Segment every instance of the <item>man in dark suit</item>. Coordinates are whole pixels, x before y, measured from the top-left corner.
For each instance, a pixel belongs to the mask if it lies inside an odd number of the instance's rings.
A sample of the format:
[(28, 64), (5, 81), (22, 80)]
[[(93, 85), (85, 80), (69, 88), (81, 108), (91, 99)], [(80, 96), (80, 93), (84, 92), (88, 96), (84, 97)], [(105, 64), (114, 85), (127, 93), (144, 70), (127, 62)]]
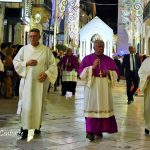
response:
[(138, 87), (139, 81), (138, 70), (140, 66), (140, 62), (138, 58), (137, 54), (135, 54), (135, 48), (133, 46), (129, 46), (129, 50), (130, 54), (125, 55), (123, 59), (122, 67), (122, 71), (126, 74), (124, 74), (126, 79), (127, 92), (127, 96), (128, 100), (127, 104), (129, 104), (134, 101), (133, 95), (134, 95)]

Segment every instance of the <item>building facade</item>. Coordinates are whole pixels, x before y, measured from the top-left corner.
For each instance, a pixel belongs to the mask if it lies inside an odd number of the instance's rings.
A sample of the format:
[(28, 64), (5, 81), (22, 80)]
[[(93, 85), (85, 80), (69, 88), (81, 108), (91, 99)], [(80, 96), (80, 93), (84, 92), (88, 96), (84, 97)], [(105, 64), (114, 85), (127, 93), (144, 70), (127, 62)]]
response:
[(119, 55), (123, 55), (129, 53), (128, 48), (131, 44), (132, 45), (136, 48), (136, 52), (140, 53), (144, 53), (143, 44), (143, 34), (144, 30), (143, 21), (143, 11), (144, 1), (142, 0), (119, 0), (118, 3), (118, 37), (117, 48), (117, 52)]
[[(0, 26), (0, 43), (5, 42), (11, 42), (14, 44), (26, 44), (29, 42), (28, 35), (29, 30), (34, 27), (39, 28), (42, 32), (42, 37), (41, 42), (48, 46), (52, 47), (58, 43), (64, 44), (68, 46), (78, 48), (79, 44), (79, 32), (80, 28), (89, 22), (95, 16), (96, 12), (95, 6), (92, 0), (83, 1), (77, 0), (27, 0), (22, 1), (18, 2), (14, 1), (10, 3), (0, 2), (0, 21), (1, 19)], [(15, 10), (16, 14), (13, 16)]]

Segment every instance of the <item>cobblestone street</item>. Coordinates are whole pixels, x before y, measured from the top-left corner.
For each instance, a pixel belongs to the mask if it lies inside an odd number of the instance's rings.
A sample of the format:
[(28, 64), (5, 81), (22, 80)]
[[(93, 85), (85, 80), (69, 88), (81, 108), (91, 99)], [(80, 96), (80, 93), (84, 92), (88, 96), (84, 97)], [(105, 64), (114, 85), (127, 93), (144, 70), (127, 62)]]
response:
[(60, 96), (60, 88), (59, 92), (55, 93), (52, 91), (48, 93), (47, 106), (47, 110), (44, 116), (41, 131), (42, 131), (40, 136), (33, 136), (33, 131), (31, 130), (29, 135), (28, 140), (19, 140), (16, 134), (20, 129), (20, 119), (16, 112), (17, 107), (18, 97), (14, 97), (13, 99), (0, 99), (0, 150), (150, 150), (150, 136), (146, 136), (144, 132), (143, 106), (143, 96), (141, 95), (134, 97), (135, 101), (129, 105), (127, 105), (126, 92), (125, 85), (124, 81), (120, 81), (113, 90), (113, 95), (115, 115), (117, 120), (119, 133), (115, 134), (109, 134), (105, 133), (102, 139), (97, 138), (94, 142), (90, 142), (89, 140), (85, 138), (85, 122), (83, 114), (83, 110), (84, 94), (83, 96), (84, 89), (82, 83), (78, 83), (76, 95), (71, 99), (67, 99), (64, 97)]

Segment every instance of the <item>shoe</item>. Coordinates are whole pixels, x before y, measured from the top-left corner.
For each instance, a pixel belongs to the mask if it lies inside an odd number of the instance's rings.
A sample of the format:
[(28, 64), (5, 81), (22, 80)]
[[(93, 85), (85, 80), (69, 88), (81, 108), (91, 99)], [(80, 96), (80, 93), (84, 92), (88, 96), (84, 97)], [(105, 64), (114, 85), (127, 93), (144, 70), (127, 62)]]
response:
[(100, 132), (97, 136), (101, 138), (103, 137), (103, 134), (101, 133)]
[(134, 98), (133, 98), (129, 101), (133, 102), (134, 100)]
[(131, 103), (130, 99), (127, 103), (127, 104), (131, 104)]
[(91, 141), (94, 141), (95, 138), (93, 134), (91, 133), (87, 133), (86, 138), (87, 138)]
[(17, 132), (17, 136), (20, 136), (22, 140), (27, 138), (28, 136), (28, 130), (23, 130), (22, 126), (21, 128), (21, 130), (18, 134)]
[(40, 124), (40, 128), (38, 129), (39, 130), (35, 129), (34, 134), (41, 134), (41, 129), (40, 131), (41, 126)]
[(39, 130), (35, 129), (34, 134), (41, 134), (40, 128)]
[(145, 129), (145, 134), (149, 134), (149, 130), (147, 129)]
[(134, 96), (138, 96), (138, 93), (135, 93)]
[(19, 136), (21, 140), (27, 139), (28, 135), (29, 134), (25, 134), (22, 132), (23, 133), (20, 132), (16, 134), (18, 135), (16, 136)]
[(29, 135), (23, 132), (21, 134), (21, 139), (27, 139), (28, 136)]

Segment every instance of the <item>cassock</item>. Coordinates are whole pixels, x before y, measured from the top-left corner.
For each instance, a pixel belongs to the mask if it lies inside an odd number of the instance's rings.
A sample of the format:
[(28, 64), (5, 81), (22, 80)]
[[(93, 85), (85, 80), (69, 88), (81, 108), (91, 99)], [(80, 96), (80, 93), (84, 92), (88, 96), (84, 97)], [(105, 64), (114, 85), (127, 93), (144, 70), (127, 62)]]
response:
[(142, 62), (141, 66), (138, 72), (140, 78), (140, 82), (139, 86), (141, 91), (144, 92), (144, 111), (145, 127), (146, 129), (150, 130), (150, 83), (149, 79), (148, 81), (147, 78), (150, 74), (150, 58), (148, 58), (143, 61), (145, 62)]
[[(39, 129), (39, 128), (41, 124), (42, 113), (44, 108), (44, 99), (46, 98), (47, 90), (50, 81), (53, 85), (57, 77), (57, 64), (55, 63), (55, 59), (52, 53), (49, 48), (41, 44), (40, 44), (36, 47), (35, 47), (30, 44), (21, 48), (18, 53), (15, 57), (13, 61), (14, 67), (16, 71), (22, 78), (21, 77), (20, 88), (20, 94), (17, 113), (19, 114), (20, 112), (21, 116), (21, 121), (23, 129)], [(43, 82), (39, 82), (38, 80), (38, 76), (44, 71), (47, 75), (47, 79)], [(31, 59), (37, 60), (37, 65), (35, 66), (26, 66), (26, 62)]]
[[(80, 76), (81, 80), (82, 80), (86, 81), (85, 90), (85, 95), (84, 100), (85, 98), (84, 106), (84, 110), (86, 125), (86, 133), (93, 133), (94, 135), (98, 135), (103, 132), (114, 133), (118, 131), (117, 129), (117, 125), (116, 120), (114, 114), (113, 104), (112, 95), (112, 87), (117, 79), (118, 68), (117, 67), (114, 61), (109, 57), (105, 55), (101, 55), (99, 56), (94, 53), (84, 57), (84, 58), (81, 63), (79, 69)], [(97, 57), (100, 61), (100, 62), (96, 69), (92, 70), (92, 66), (94, 62)], [(110, 71), (110, 75), (108, 76), (107, 77), (105, 73), (108, 69)]]
[(67, 55), (65, 56), (61, 59), (60, 64), (59, 64), (62, 71), (62, 95), (65, 95), (67, 91), (69, 91), (73, 93), (73, 95), (75, 95), (75, 91), (76, 87), (77, 79), (79, 64), (77, 57), (73, 55), (69, 56), (70, 55)]

